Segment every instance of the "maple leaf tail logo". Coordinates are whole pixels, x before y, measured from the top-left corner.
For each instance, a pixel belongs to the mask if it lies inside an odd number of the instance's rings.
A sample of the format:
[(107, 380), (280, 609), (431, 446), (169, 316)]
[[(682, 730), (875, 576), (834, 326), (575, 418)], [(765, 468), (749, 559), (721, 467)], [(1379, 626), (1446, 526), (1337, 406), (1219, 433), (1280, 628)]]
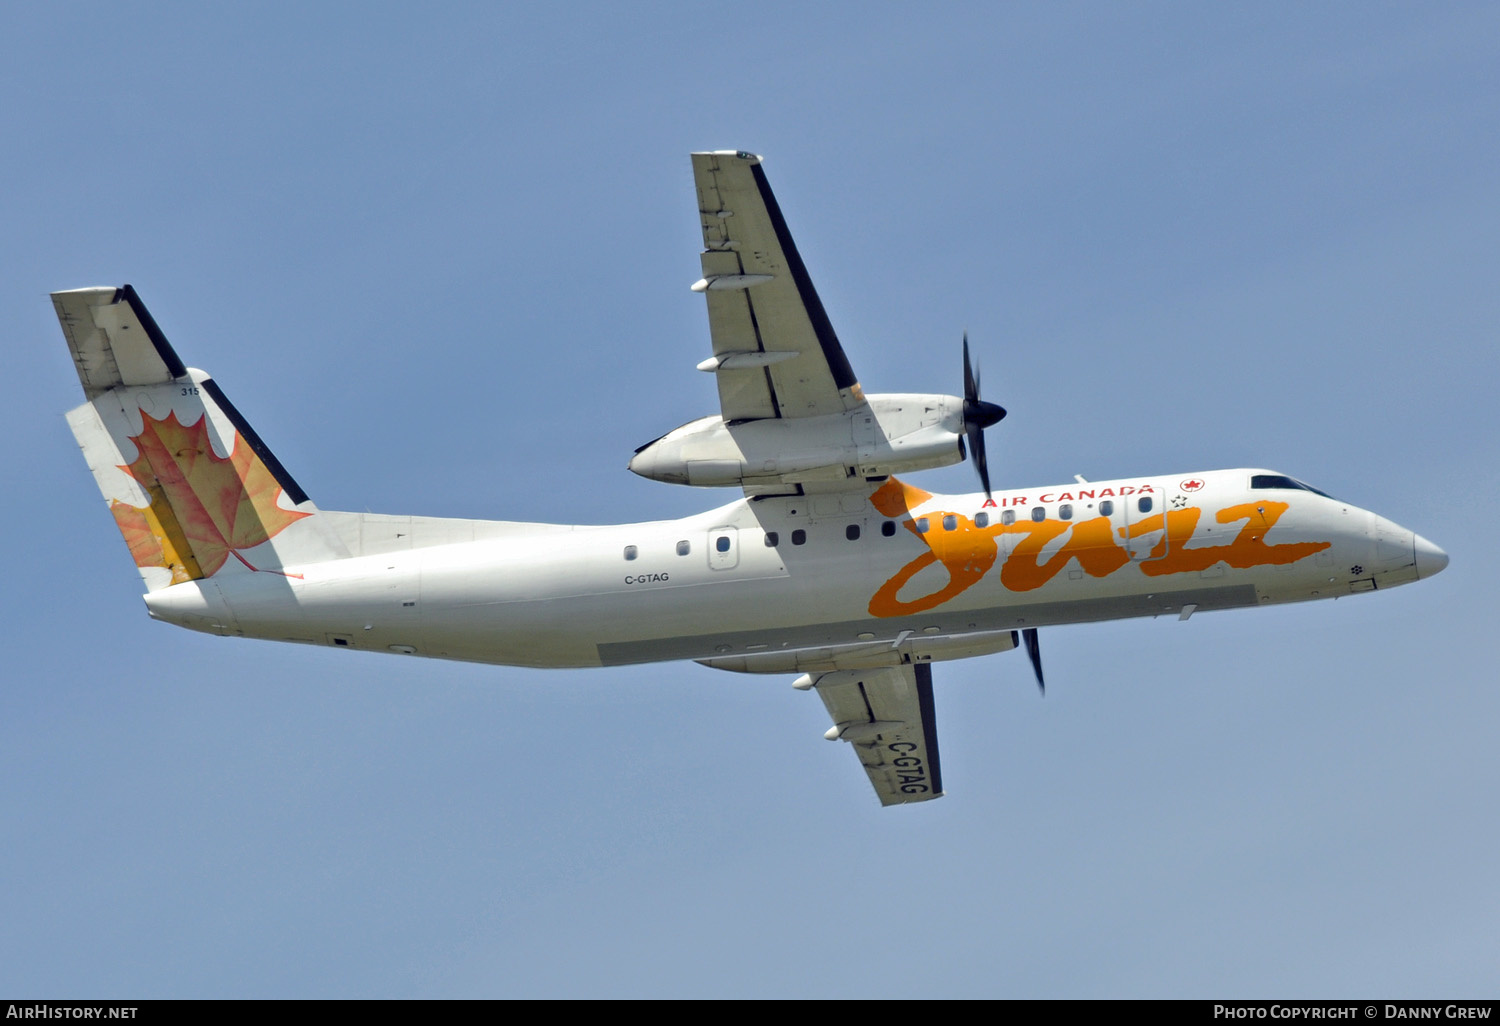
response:
[(232, 557), (250, 569), (282, 573), (279, 569), (253, 566), (240, 552), (265, 542), (310, 513), (280, 508), (281, 484), (237, 431), (228, 457), (214, 453), (205, 415), (190, 425), (180, 424), (174, 411), (160, 421), (142, 411), (143, 430), (131, 439), (139, 451), (134, 461), (119, 468), (140, 483), (152, 500), (143, 508), (113, 499), (110, 508), (138, 566), (170, 569), (173, 584), (212, 576)]

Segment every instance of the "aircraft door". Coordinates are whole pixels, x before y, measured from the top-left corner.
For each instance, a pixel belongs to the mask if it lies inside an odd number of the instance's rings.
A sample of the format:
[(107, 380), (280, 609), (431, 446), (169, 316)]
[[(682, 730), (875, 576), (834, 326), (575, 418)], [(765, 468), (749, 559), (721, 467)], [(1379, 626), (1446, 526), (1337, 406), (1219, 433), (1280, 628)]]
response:
[(708, 557), (710, 568), (714, 570), (722, 570), (734, 568), (738, 562), (738, 549), (737, 528), (732, 526), (723, 526), (711, 529), (708, 533)]
[(996, 545), (996, 565), (1002, 566), (1008, 559), (1016, 541), (1015, 532), (1007, 529), (1008, 525), (1013, 524), (1016, 517), (1014, 510), (1003, 510), (993, 507), (978, 510), (974, 515), (973, 520), (975, 527), (982, 530), (989, 529), (989, 535)]
[(1149, 493), (1124, 496), (1113, 501), (1117, 504), (1117, 514), (1111, 517), (1112, 524), (1118, 524), (1117, 535), (1124, 545), (1132, 562), (1139, 563), (1164, 557), (1166, 553), (1165, 535), (1167, 521), (1160, 495)]

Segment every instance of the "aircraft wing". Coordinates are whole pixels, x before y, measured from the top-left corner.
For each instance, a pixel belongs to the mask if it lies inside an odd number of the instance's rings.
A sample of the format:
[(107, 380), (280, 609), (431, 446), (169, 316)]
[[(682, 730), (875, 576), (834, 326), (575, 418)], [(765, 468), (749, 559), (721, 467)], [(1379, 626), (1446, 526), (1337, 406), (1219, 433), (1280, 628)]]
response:
[(929, 800), (943, 795), (936, 729), (930, 664), (919, 663), (861, 671), (847, 670), (822, 674), (813, 682), (835, 723), (828, 735), (851, 743), (883, 806)]
[(699, 367), (716, 373), (724, 421), (731, 423), (759, 419), (808, 417), (840, 413), (864, 406), (863, 394), (795, 245), (756, 155), (732, 150), (691, 154), (705, 249), (702, 255), (703, 278), (692, 287), (706, 294), (714, 356)]

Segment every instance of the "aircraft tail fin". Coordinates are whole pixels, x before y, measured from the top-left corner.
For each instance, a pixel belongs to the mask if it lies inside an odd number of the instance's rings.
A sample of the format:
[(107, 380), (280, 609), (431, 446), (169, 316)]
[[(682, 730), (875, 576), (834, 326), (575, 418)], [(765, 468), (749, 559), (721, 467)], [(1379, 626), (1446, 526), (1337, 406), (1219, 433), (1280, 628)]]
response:
[(68, 421), (149, 591), (221, 573), (270, 572), (296, 577), (295, 566), (346, 556), (348, 551), (327, 523), (319, 523), (318, 510), (207, 373), (184, 366), (131, 286), (55, 292), (52, 297), (88, 401), (68, 413)]

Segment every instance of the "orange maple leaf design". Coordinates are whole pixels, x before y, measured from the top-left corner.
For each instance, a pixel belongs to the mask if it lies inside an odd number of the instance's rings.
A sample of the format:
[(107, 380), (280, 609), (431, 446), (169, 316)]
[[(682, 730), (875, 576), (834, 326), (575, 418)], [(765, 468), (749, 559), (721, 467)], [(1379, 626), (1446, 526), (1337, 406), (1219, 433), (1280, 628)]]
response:
[[(190, 425), (181, 425), (174, 411), (160, 421), (142, 411), (143, 430), (131, 439), (140, 451), (134, 462), (120, 468), (133, 476), (154, 498), (145, 509), (113, 502), (116, 518), (139, 566), (170, 565), (176, 581), (180, 568), (162, 559), (162, 543), (178, 535), (197, 568), (188, 568), (185, 579), (215, 574), (232, 555), (251, 570), (256, 570), (238, 552), (263, 543), (309, 513), (279, 508), (277, 501), (282, 489), (265, 464), (236, 431), (232, 450), (227, 458), (214, 454), (205, 416)], [(153, 519), (165, 529), (159, 533), (153, 529)]]
[(173, 585), (200, 578), (204, 576), (190, 552), (162, 491), (159, 486), (151, 491), (151, 503), (143, 508), (113, 499), (109, 502), (111, 511), (138, 567), (161, 567), (171, 571)]

